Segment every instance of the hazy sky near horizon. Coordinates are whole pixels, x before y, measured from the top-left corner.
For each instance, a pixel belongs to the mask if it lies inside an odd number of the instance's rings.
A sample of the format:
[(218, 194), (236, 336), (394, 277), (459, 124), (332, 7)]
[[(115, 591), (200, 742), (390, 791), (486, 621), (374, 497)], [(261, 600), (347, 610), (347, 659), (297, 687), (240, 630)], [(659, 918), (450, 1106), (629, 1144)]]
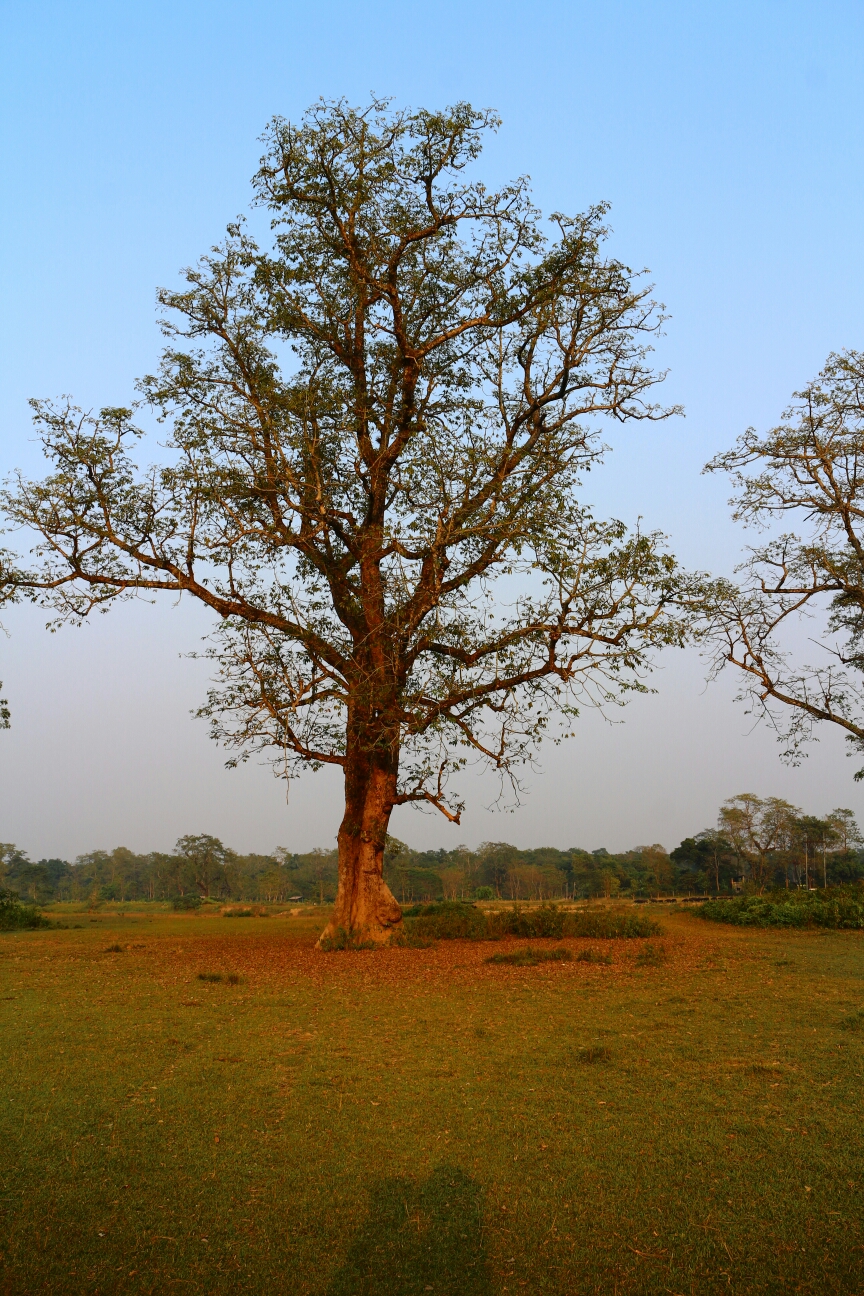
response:
[[(319, 95), (366, 103), (371, 92), (431, 108), (463, 99), (499, 110), (504, 122), (477, 168), (490, 185), (527, 172), (542, 210), (574, 212), (603, 199), (612, 203), (610, 250), (636, 268), (647, 266), (671, 317), (656, 360), (670, 371), (663, 397), (686, 407), (686, 418), (613, 430), (609, 461), (585, 486), (597, 511), (662, 529), (686, 565), (729, 573), (747, 538), (729, 519), (727, 482), (700, 474), (705, 462), (750, 424), (765, 428), (835, 348), (863, 348), (864, 8), (858, 3), (698, 3), (538, 0), (532, 5), (444, 0), (433, 8), (378, 1), (375, 5), (159, 0), (138, 4), (32, 2), (0, 7), (0, 140), (3, 154), (0, 469), (41, 472), (26, 399), (69, 392), (84, 406), (129, 403), (136, 377), (152, 369), (160, 348), (153, 294), (221, 237), (226, 223), (248, 206), (262, 129), (273, 114), (295, 119)], [(44, 613), (21, 607), (3, 615), (0, 673), (13, 713), (13, 729), (0, 735), (0, 837), (39, 855), (71, 856), (93, 848), (169, 849), (182, 833), (212, 832), (241, 851), (332, 844), (341, 814), (339, 779), (330, 770), (285, 787), (257, 764), (232, 772), (192, 711), (206, 694), (207, 668), (187, 658), (210, 624), (200, 607), (121, 606), (82, 629), (46, 633)], [(662, 656), (653, 696), (638, 699), (611, 724), (586, 714), (569, 745), (543, 752), (523, 806), (511, 816), (491, 811), (494, 784), (468, 776), (469, 808), (460, 827), (402, 808), (392, 830), (417, 847), (486, 840), (617, 849), (658, 840), (668, 847), (714, 821), (720, 801), (742, 790), (785, 796), (815, 814), (846, 804), (864, 816), (864, 794), (839, 733), (825, 732), (800, 769), (783, 767), (771, 734), (753, 729), (728, 680), (705, 688), (703, 663), (690, 651)]]

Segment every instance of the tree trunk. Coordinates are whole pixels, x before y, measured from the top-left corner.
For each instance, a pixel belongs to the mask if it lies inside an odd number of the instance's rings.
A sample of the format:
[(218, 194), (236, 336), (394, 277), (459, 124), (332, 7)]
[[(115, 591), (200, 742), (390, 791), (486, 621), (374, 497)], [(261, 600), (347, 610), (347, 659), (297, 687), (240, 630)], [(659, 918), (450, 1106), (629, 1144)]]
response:
[(397, 774), (391, 748), (388, 752), (375, 751), (371, 757), (363, 752), (351, 752), (349, 738), (349, 756), (345, 766), (345, 811), (338, 835), (338, 889), (333, 915), (319, 940), (319, 946), (334, 942), (387, 944), (402, 933), (402, 909), (383, 879), (384, 848), (396, 790)]

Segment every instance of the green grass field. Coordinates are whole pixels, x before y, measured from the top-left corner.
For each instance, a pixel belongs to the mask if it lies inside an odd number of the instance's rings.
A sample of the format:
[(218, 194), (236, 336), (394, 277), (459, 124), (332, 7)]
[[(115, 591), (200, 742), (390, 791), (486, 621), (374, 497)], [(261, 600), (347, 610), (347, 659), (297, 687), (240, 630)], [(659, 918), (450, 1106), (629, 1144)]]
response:
[(500, 1293), (864, 1293), (864, 1132), (864, 938), (856, 933), (777, 932), (720, 927), (682, 913), (660, 914), (665, 934), (650, 940), (567, 940), (574, 957), (525, 966), (487, 963), (488, 956), (538, 941), (443, 942), (426, 949), (320, 954), (313, 947), (322, 915), (233, 919), (207, 914), (175, 915), (132, 906), (125, 915), (65, 915), (82, 928), (0, 935), (2, 1098), (0, 1105), (0, 1292), (12, 1293), (306, 1293), (324, 1296), (496, 1296)]

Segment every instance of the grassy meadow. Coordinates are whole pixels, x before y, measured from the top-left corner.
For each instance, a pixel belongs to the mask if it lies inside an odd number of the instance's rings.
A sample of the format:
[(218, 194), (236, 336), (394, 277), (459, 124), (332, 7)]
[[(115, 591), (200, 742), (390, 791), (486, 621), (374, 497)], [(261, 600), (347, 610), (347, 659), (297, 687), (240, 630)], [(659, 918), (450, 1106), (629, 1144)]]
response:
[[(0, 1213), (0, 1293), (291, 1293), (300, 1296), (497, 1296), (501, 1293), (864, 1293), (864, 935), (852, 932), (771, 931), (715, 925), (685, 912), (656, 912), (664, 932), (648, 940), (444, 941), (426, 948), (320, 953), (313, 948), (324, 910), (243, 919), (130, 905), (94, 914), (55, 905), (51, 918), (70, 927), (0, 935)], [(574, 957), (488, 963), (525, 947), (568, 948)]]

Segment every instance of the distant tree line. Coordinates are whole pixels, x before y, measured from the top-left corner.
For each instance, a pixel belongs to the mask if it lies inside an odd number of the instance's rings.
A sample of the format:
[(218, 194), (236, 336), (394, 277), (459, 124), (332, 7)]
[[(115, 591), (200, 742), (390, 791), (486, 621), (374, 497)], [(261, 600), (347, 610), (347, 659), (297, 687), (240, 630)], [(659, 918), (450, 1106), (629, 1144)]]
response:
[(337, 851), (314, 850), (300, 855), (279, 848), (269, 855), (237, 853), (212, 836), (203, 834), (179, 838), (173, 853), (152, 852), (140, 855), (122, 846), (111, 851), (97, 850), (79, 856), (71, 863), (61, 859), (32, 860), (14, 845), (0, 843), (0, 885), (38, 904), (58, 900), (86, 901), (171, 900), (181, 897), (221, 900), (239, 899), (278, 902), (293, 899), (330, 899), (335, 889)]
[(821, 817), (804, 814), (801, 809), (778, 797), (761, 798), (752, 793), (742, 793), (722, 803), (716, 826), (684, 840), (669, 856), (676, 866), (688, 866), (705, 879), (706, 889), (719, 893), (741, 890), (760, 892), (777, 887), (810, 889), (859, 880), (864, 876), (864, 852), (860, 849), (863, 839), (852, 810), (840, 807)]
[[(726, 801), (719, 811), (717, 826), (685, 839), (670, 853), (657, 843), (614, 854), (604, 849), (519, 848), (504, 842), (485, 842), (473, 851), (463, 845), (451, 850), (417, 851), (388, 835), (384, 864), (384, 878), (402, 904), (445, 898), (524, 900), (728, 893), (777, 887), (811, 888), (864, 878), (863, 841), (852, 810), (838, 808), (822, 818), (806, 815), (786, 801), (745, 793)], [(137, 854), (124, 847), (89, 852), (70, 862), (58, 858), (33, 861), (15, 845), (0, 843), (0, 886), (38, 905), (60, 900), (94, 903), (108, 901), (197, 899), (284, 902), (332, 902), (336, 893), (338, 861), (337, 849), (293, 853), (281, 847), (268, 854), (238, 854), (213, 836), (203, 834), (180, 837), (172, 853)]]

